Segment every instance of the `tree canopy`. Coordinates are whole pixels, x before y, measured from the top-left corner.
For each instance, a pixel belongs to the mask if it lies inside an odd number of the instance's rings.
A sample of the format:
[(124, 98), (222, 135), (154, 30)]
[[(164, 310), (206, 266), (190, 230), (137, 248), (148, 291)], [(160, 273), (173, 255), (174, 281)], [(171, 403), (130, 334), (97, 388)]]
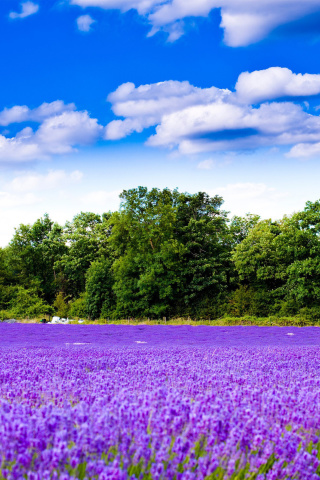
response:
[(176, 190), (139, 187), (122, 191), (120, 210), (99, 215), (89, 212), (81, 212), (63, 226), (53, 222), (47, 214), (30, 225), (19, 225), (8, 247), (0, 250), (0, 311), (20, 316), (39, 315), (55, 311), (65, 315), (87, 316), (92, 319), (105, 318), (146, 317), (155, 318), (181, 316), (196, 318), (217, 318), (225, 314), (242, 315), (285, 315), (308, 311), (320, 316), (320, 201), (307, 203), (304, 210), (275, 221), (252, 214), (230, 218), (222, 208), (223, 199), (217, 195), (212, 197), (202, 191), (194, 194), (182, 193)]

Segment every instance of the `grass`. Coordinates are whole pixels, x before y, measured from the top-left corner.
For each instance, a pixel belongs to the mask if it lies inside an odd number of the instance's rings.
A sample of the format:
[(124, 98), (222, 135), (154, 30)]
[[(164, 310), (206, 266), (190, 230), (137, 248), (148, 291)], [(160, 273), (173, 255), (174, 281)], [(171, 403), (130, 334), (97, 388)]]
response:
[[(202, 325), (213, 326), (280, 326), (278, 327), (291, 326), (301, 327), (310, 326), (320, 326), (320, 322), (318, 319), (314, 320), (300, 316), (283, 317), (273, 316), (265, 317), (247, 316), (239, 317), (225, 316), (217, 319), (192, 319), (189, 317), (181, 317), (166, 319), (135, 318), (123, 319), (99, 319), (94, 321), (86, 320), (82, 325), (103, 325), (107, 324), (122, 325), (185, 325), (198, 326)], [(42, 318), (49, 320), (48, 314), (34, 318), (17, 319), (21, 323), (39, 323)], [(78, 324), (78, 318), (70, 322), (72, 324)]]

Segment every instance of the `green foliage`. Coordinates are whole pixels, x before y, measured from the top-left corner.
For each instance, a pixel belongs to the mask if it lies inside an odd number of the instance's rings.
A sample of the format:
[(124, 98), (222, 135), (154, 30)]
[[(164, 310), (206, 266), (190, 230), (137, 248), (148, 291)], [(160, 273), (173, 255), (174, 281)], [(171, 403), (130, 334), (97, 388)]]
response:
[(14, 317), (14, 315), (10, 310), (6, 310), (2, 309), (4, 310), (0, 310), (0, 322), (2, 322), (4, 320), (9, 319)]
[(68, 316), (69, 310), (69, 305), (65, 300), (64, 296), (62, 292), (58, 293), (54, 302), (53, 305), (54, 306), (56, 315), (62, 318), (66, 318)]
[(116, 297), (116, 306), (115, 315), (119, 317), (139, 315), (157, 317), (175, 315), (179, 313), (192, 314), (197, 310), (197, 306), (207, 298), (215, 297), (227, 290), (228, 272), (231, 268), (226, 212), (220, 210), (222, 199), (217, 196), (212, 198), (201, 192), (193, 195), (181, 193), (177, 191), (153, 189), (149, 191), (143, 187), (123, 192), (120, 196), (123, 200), (120, 211), (113, 214), (108, 222), (112, 227), (109, 243), (116, 259), (113, 264), (114, 290)]
[(234, 246), (241, 243), (248, 235), (250, 231), (257, 225), (260, 219), (259, 215), (247, 214), (246, 213), (245, 217), (236, 216), (232, 217), (230, 222), (229, 229), (231, 236), (231, 241)]
[(9, 249), (7, 248), (4, 249), (0, 248), (0, 287), (3, 288), (3, 287), (11, 284), (14, 280), (14, 276), (9, 266)]
[(304, 307), (299, 310), (299, 316), (306, 320), (309, 323), (319, 323), (320, 321), (320, 306), (316, 306), (314, 307)]
[[(245, 315), (260, 316), (266, 316), (268, 315), (273, 304), (273, 299), (272, 292), (262, 289), (256, 290), (252, 287), (245, 285), (240, 285), (235, 291), (231, 293), (228, 303), (225, 309), (227, 313), (237, 317), (240, 317)], [(287, 315), (283, 312), (283, 316)]]
[(297, 322), (311, 324), (320, 319), (320, 201), (308, 202), (304, 210), (278, 221), (262, 220), (256, 215), (236, 216), (229, 221), (226, 213), (221, 208), (223, 201), (219, 196), (211, 197), (202, 191), (195, 194), (180, 193), (176, 190), (139, 188), (123, 191), (120, 196), (122, 201), (119, 211), (100, 215), (82, 212), (63, 227), (53, 222), (47, 214), (31, 225), (19, 225), (8, 247), (0, 250), (0, 311), (19, 317), (36, 316), (55, 311), (60, 316), (118, 319), (131, 317), (156, 319), (169, 318), (217, 319), (229, 315), (233, 318), (295, 318)]
[(247, 237), (234, 248), (233, 260), (241, 281), (255, 289), (265, 301), (268, 312), (280, 315), (295, 315), (302, 307), (316, 307), (320, 305), (320, 243), (319, 239), (320, 227), (320, 202), (308, 202), (303, 212), (299, 212), (289, 217), (284, 217), (281, 222), (262, 221), (257, 223), (248, 233)]
[(108, 215), (101, 216), (93, 213), (86, 213), (82, 212), (75, 216), (72, 222), (67, 222), (63, 232), (63, 239), (64, 243), (67, 247), (63, 255), (56, 260), (55, 266), (60, 272), (59, 282), (60, 290), (72, 298), (77, 298), (85, 289), (85, 283), (86, 273), (92, 262), (99, 258), (105, 247), (109, 233), (107, 223)]
[(229, 314), (237, 317), (241, 317), (245, 315), (250, 315), (254, 309), (255, 293), (253, 289), (248, 287), (244, 285), (240, 285), (240, 287), (232, 293), (229, 299), (229, 304), (227, 309)]
[(86, 312), (92, 320), (100, 318), (102, 316), (105, 318), (112, 315), (115, 305), (115, 296), (113, 290), (113, 281), (112, 262), (110, 258), (105, 259), (101, 259), (92, 263), (87, 272), (86, 277), (86, 300), (85, 298)]
[(13, 289), (12, 294), (11, 300), (9, 303), (9, 307), (10, 313), (13, 317), (20, 318), (24, 318), (28, 317), (32, 318), (52, 313), (53, 310), (52, 307), (41, 298), (39, 297), (35, 288), (31, 288), (27, 289), (21, 286), (18, 286)]
[(273, 222), (270, 220), (265, 220), (256, 224), (248, 233), (247, 237), (240, 243), (236, 246), (233, 255), (233, 260), (240, 279), (246, 283), (256, 288), (267, 288), (273, 290), (281, 284), (278, 276), (279, 258), (277, 252), (275, 239), (280, 235), (281, 231), (279, 223)]
[(79, 298), (69, 303), (69, 308), (68, 313), (70, 318), (77, 318), (75, 319), (81, 318), (85, 318), (87, 315), (87, 306), (86, 304), (87, 302), (85, 293), (82, 293)]
[(9, 267), (14, 274), (17, 282), (29, 286), (36, 280), (42, 290), (44, 297), (48, 302), (52, 302), (55, 296), (56, 290), (56, 272), (55, 265), (56, 259), (67, 250), (62, 237), (62, 228), (51, 220), (46, 213), (43, 218), (38, 219), (33, 225), (25, 225), (21, 224), (16, 230), (8, 250), (8, 263)]

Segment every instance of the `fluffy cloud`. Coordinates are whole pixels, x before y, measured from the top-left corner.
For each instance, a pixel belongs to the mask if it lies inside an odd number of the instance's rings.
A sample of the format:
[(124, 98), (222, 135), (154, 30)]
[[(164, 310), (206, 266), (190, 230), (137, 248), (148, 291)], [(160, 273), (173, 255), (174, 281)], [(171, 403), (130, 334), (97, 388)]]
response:
[(136, 87), (131, 83), (123, 84), (108, 97), (114, 112), (120, 119), (114, 120), (106, 127), (105, 134), (106, 139), (117, 139), (125, 137), (135, 131), (140, 132), (149, 127), (156, 126), (155, 134), (148, 139), (147, 145), (170, 148), (176, 148), (183, 153), (191, 153), (259, 148), (259, 147), (292, 146), (299, 144), (314, 144), (320, 142), (320, 116), (305, 112), (305, 105), (286, 101), (266, 103), (262, 101), (286, 96), (297, 97), (314, 95), (320, 93), (320, 75), (294, 74), (290, 70), (277, 67), (263, 71), (241, 74), (238, 80), (235, 92), (214, 88), (199, 89), (186, 82), (177, 82), (171, 81)]
[(277, 103), (263, 104), (257, 108), (217, 102), (211, 105), (190, 107), (184, 110), (164, 116), (161, 123), (156, 129), (156, 134), (149, 138), (148, 144), (154, 146), (162, 146), (172, 148), (177, 146), (182, 153), (193, 153), (211, 151), (249, 149), (261, 147), (271, 147), (275, 145), (290, 145), (300, 142), (312, 142), (320, 140), (320, 118), (304, 112), (300, 106), (290, 103)]
[(79, 17), (76, 19), (78, 29), (83, 32), (89, 32), (91, 29), (92, 24), (96, 22), (95, 21), (90, 15), (83, 15)]
[(298, 158), (310, 157), (319, 156), (320, 154), (320, 142), (315, 142), (317, 143), (300, 143), (292, 147), (290, 151), (287, 153), (287, 157)]
[(320, 94), (320, 74), (295, 74), (287, 68), (273, 67), (265, 70), (250, 72), (244, 72), (239, 77), (236, 86), (236, 90), (239, 98), (248, 103), (259, 103), (262, 101), (285, 97), (311, 96)]
[(41, 124), (35, 131), (29, 126), (25, 127), (13, 137), (9, 137), (4, 134), (0, 135), (0, 161), (18, 161), (20, 162), (46, 158), (53, 154), (62, 154), (71, 152), (79, 145), (86, 145), (92, 143), (102, 134), (103, 128), (98, 123), (97, 119), (92, 119), (86, 111), (74, 111), (74, 105), (69, 105), (65, 106), (62, 102), (54, 102), (51, 104), (43, 104), (38, 109), (30, 110), (26, 107), (15, 107), (2, 111), (0, 115), (0, 124), (5, 125), (28, 120), (36, 121)]
[(7, 126), (14, 123), (19, 123), (29, 121), (40, 122), (45, 119), (52, 116), (60, 114), (67, 111), (72, 111), (76, 108), (74, 104), (66, 104), (62, 101), (58, 100), (50, 103), (44, 103), (38, 107), (34, 109), (30, 109), (26, 106), (14, 106), (10, 108), (4, 108), (0, 113), (0, 126)]
[[(207, 17), (213, 9), (220, 9), (221, 15), (221, 26), (224, 30), (225, 41), (228, 45), (236, 47), (243, 46), (256, 42), (264, 38), (275, 28), (306, 16), (320, 11), (320, 0), (244, 0), (240, 2), (236, 0), (108, 0), (70, 0), (70, 3), (84, 7), (98, 7), (106, 9), (118, 9), (123, 12), (133, 9), (137, 9), (138, 13), (147, 17), (152, 26), (152, 35), (160, 30), (166, 31), (170, 34), (176, 30), (176, 38), (180, 37), (183, 31), (181, 20), (191, 17)], [(174, 33), (172, 33), (171, 40), (174, 40)]]
[(9, 17), (12, 19), (21, 19), (29, 16), (38, 12), (39, 8), (39, 5), (34, 3), (30, 1), (25, 2), (21, 3), (21, 11), (20, 13), (14, 12), (10, 12)]
[(198, 105), (204, 105), (227, 97), (232, 93), (228, 90), (223, 90), (213, 87), (207, 89), (203, 89), (192, 86), (189, 82), (167, 81), (159, 83), (137, 87), (132, 83), (127, 83), (123, 84), (114, 92), (108, 96), (108, 101), (112, 103), (112, 109), (115, 114), (120, 117), (125, 117), (125, 120), (116, 120), (111, 122), (106, 128), (106, 138), (112, 140), (123, 138), (134, 131), (139, 132), (146, 128), (159, 124), (163, 116), (177, 111), (181, 111), (189, 106)]

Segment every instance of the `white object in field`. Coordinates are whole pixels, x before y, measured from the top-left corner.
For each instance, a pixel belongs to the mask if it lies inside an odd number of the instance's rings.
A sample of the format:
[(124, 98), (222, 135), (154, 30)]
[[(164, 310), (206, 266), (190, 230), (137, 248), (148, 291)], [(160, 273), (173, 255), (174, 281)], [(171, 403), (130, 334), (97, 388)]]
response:
[(78, 323), (84, 323), (84, 320), (80, 319), (79, 321), (78, 319)]
[(135, 343), (141, 344), (145, 344), (148, 342), (142, 341), (135, 341)]
[(287, 335), (292, 336), (295, 334), (293, 333), (287, 333)]
[(61, 318), (56, 316), (52, 318), (51, 324), (57, 324), (61, 323), (60, 319)]

